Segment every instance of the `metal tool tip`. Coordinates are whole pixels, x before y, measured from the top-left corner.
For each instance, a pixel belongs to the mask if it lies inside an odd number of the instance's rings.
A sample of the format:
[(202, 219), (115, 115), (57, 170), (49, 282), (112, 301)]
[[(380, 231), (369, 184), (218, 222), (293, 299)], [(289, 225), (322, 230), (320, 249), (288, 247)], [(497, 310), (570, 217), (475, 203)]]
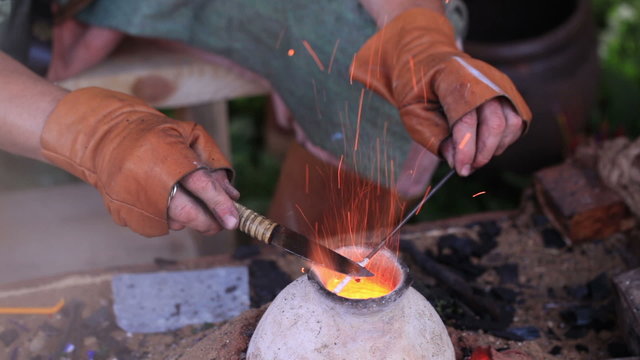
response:
[(358, 267), (360, 268), (356, 270), (351, 272), (349, 275), (353, 277), (372, 277), (376, 275), (374, 274), (367, 269), (361, 266)]

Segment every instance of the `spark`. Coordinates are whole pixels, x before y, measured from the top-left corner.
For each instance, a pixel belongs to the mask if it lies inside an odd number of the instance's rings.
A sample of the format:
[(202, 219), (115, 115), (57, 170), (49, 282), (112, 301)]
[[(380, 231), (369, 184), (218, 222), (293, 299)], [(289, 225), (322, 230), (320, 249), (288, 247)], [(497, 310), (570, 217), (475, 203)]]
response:
[(353, 241), (353, 236), (355, 235), (353, 229), (352, 230), (351, 212), (349, 211), (347, 211), (347, 220), (348, 234), (352, 239), (352, 243), (356, 243), (354, 242)]
[(313, 91), (314, 95), (314, 99), (316, 107), (318, 118), (322, 118), (322, 115), (320, 109), (320, 105), (318, 99), (318, 93), (316, 84), (315, 79), (312, 79)]
[(279, 49), (282, 40), (285, 32), (286, 28), (284, 28), (280, 31), (276, 44), (276, 49)]
[[(422, 199), (423, 200), (428, 196), (431, 190), (431, 185), (429, 185)], [(424, 204), (416, 211), (415, 215), (418, 215), (422, 209), (422, 208)]]
[(354, 54), (351, 67), (350, 70), (349, 82), (352, 86), (353, 82), (353, 76), (355, 68), (356, 54)]
[(64, 299), (61, 299), (57, 304), (51, 307), (0, 307), (0, 314), (23, 315), (50, 315), (58, 313), (61, 310), (65, 303)]
[(338, 166), (338, 175), (337, 173), (338, 181), (338, 189), (341, 189), (341, 175), (342, 167), (344, 156), (342, 155), (341, 154)]
[(364, 94), (364, 87), (361, 91), (359, 103), (357, 119), (356, 126), (356, 131), (354, 148), (354, 152), (357, 151), (358, 147), (359, 139), (360, 127), (361, 121), (362, 109)]
[(463, 138), (461, 142), (458, 147), (460, 149), (464, 148), (467, 143), (469, 140), (471, 136), (471, 135), (468, 131)]
[(302, 41), (302, 42), (305, 47), (316, 63), (318, 67), (322, 72), (323, 70), (324, 72), (325, 68), (323, 64), (320, 60), (318, 56), (309, 43), (305, 40)]
[(371, 88), (371, 75), (373, 64), (373, 59), (374, 55), (375, 54), (371, 53), (369, 59), (368, 68), (367, 66), (367, 71), (366, 88)]
[(418, 92), (417, 91), (417, 85), (415, 73), (415, 69), (413, 57), (411, 57), (409, 58), (410, 62), (410, 66), (411, 70), (412, 80), (414, 91)]
[(303, 273), (307, 272), (306, 271), (304, 267), (301, 267), (301, 272)]
[(380, 151), (380, 139), (378, 136), (376, 139), (376, 158), (377, 166), (376, 164), (377, 178), (377, 182), (376, 180), (377, 186), (377, 193), (379, 196), (381, 189), (380, 179), (381, 173), (380, 175), (381, 169), (380, 170), (381, 163), (380, 165), (381, 160)]
[(331, 73), (333, 62), (335, 58), (336, 52), (340, 42), (340, 39), (337, 39), (332, 51), (332, 53), (329, 64), (328, 69), (328, 73)]
[(426, 151), (422, 150), (424, 151), (421, 151), (417, 158), (415, 162), (415, 166), (414, 167), (411, 171), (412, 178), (414, 178), (416, 173), (418, 172), (418, 167), (421, 163), (422, 156), (423, 157), (426, 153)]
[(474, 198), (481, 195), (486, 194), (486, 191), (483, 191), (479, 192), (471, 196)]
[[(382, 77), (381, 76), (381, 72), (380, 74), (381, 68), (381, 60), (382, 48), (384, 41), (384, 36), (386, 27), (383, 27), (381, 32), (380, 41), (378, 52), (377, 75), (378, 78)], [(387, 21), (387, 15), (385, 15), (384, 20), (385, 25)]]
[(305, 194), (309, 194), (309, 165), (307, 164), (305, 164)]
[(295, 55), (295, 50), (293, 49), (289, 49), (287, 53), (287, 55), (291, 57), (291, 56)]
[(313, 227), (308, 219), (305, 215), (303, 211), (298, 204), (295, 204), (295, 206), (300, 213), (303, 218), (311, 230)]

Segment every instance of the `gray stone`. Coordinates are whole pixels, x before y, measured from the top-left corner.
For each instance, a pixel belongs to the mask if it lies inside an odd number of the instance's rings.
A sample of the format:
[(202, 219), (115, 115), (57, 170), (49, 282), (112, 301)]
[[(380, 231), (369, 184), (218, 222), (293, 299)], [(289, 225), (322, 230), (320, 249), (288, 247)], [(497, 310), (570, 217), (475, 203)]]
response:
[(47, 336), (44, 332), (40, 331), (38, 331), (35, 336), (30, 342), (29, 345), (29, 349), (32, 354), (36, 354), (40, 352), (44, 347), (46, 344), (47, 340)]
[(205, 270), (136, 274), (126, 274), (115, 276), (112, 281), (112, 287), (114, 299), (114, 311), (117, 323), (123, 330), (133, 333), (148, 333), (170, 331), (190, 324), (212, 323), (224, 321), (237, 316), (249, 308), (249, 283), (248, 268), (243, 267), (223, 267)]
[(17, 330), (13, 329), (8, 329), (1, 332), (0, 333), (0, 341), (7, 347), (9, 347), (19, 336), (19, 334)]

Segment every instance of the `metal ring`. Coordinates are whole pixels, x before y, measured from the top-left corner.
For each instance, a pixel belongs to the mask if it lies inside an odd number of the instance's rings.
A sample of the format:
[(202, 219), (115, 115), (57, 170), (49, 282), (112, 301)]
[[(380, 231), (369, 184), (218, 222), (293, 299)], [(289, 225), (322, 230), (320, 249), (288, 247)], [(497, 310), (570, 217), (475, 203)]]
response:
[(179, 187), (179, 183), (176, 183), (172, 188), (168, 198), (167, 208), (170, 204), (177, 191)]

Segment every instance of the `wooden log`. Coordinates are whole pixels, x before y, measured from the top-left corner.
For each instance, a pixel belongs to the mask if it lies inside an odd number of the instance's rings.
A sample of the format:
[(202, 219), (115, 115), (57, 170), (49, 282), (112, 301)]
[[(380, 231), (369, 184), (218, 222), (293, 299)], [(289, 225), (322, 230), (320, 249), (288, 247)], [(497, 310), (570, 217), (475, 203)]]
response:
[(608, 237), (614, 233), (628, 230), (635, 226), (635, 219), (622, 199), (600, 181), (595, 169), (586, 165), (580, 165), (570, 160), (565, 163), (538, 171), (534, 176), (534, 184), (536, 195), (544, 213), (565, 237), (572, 242), (576, 243)]

